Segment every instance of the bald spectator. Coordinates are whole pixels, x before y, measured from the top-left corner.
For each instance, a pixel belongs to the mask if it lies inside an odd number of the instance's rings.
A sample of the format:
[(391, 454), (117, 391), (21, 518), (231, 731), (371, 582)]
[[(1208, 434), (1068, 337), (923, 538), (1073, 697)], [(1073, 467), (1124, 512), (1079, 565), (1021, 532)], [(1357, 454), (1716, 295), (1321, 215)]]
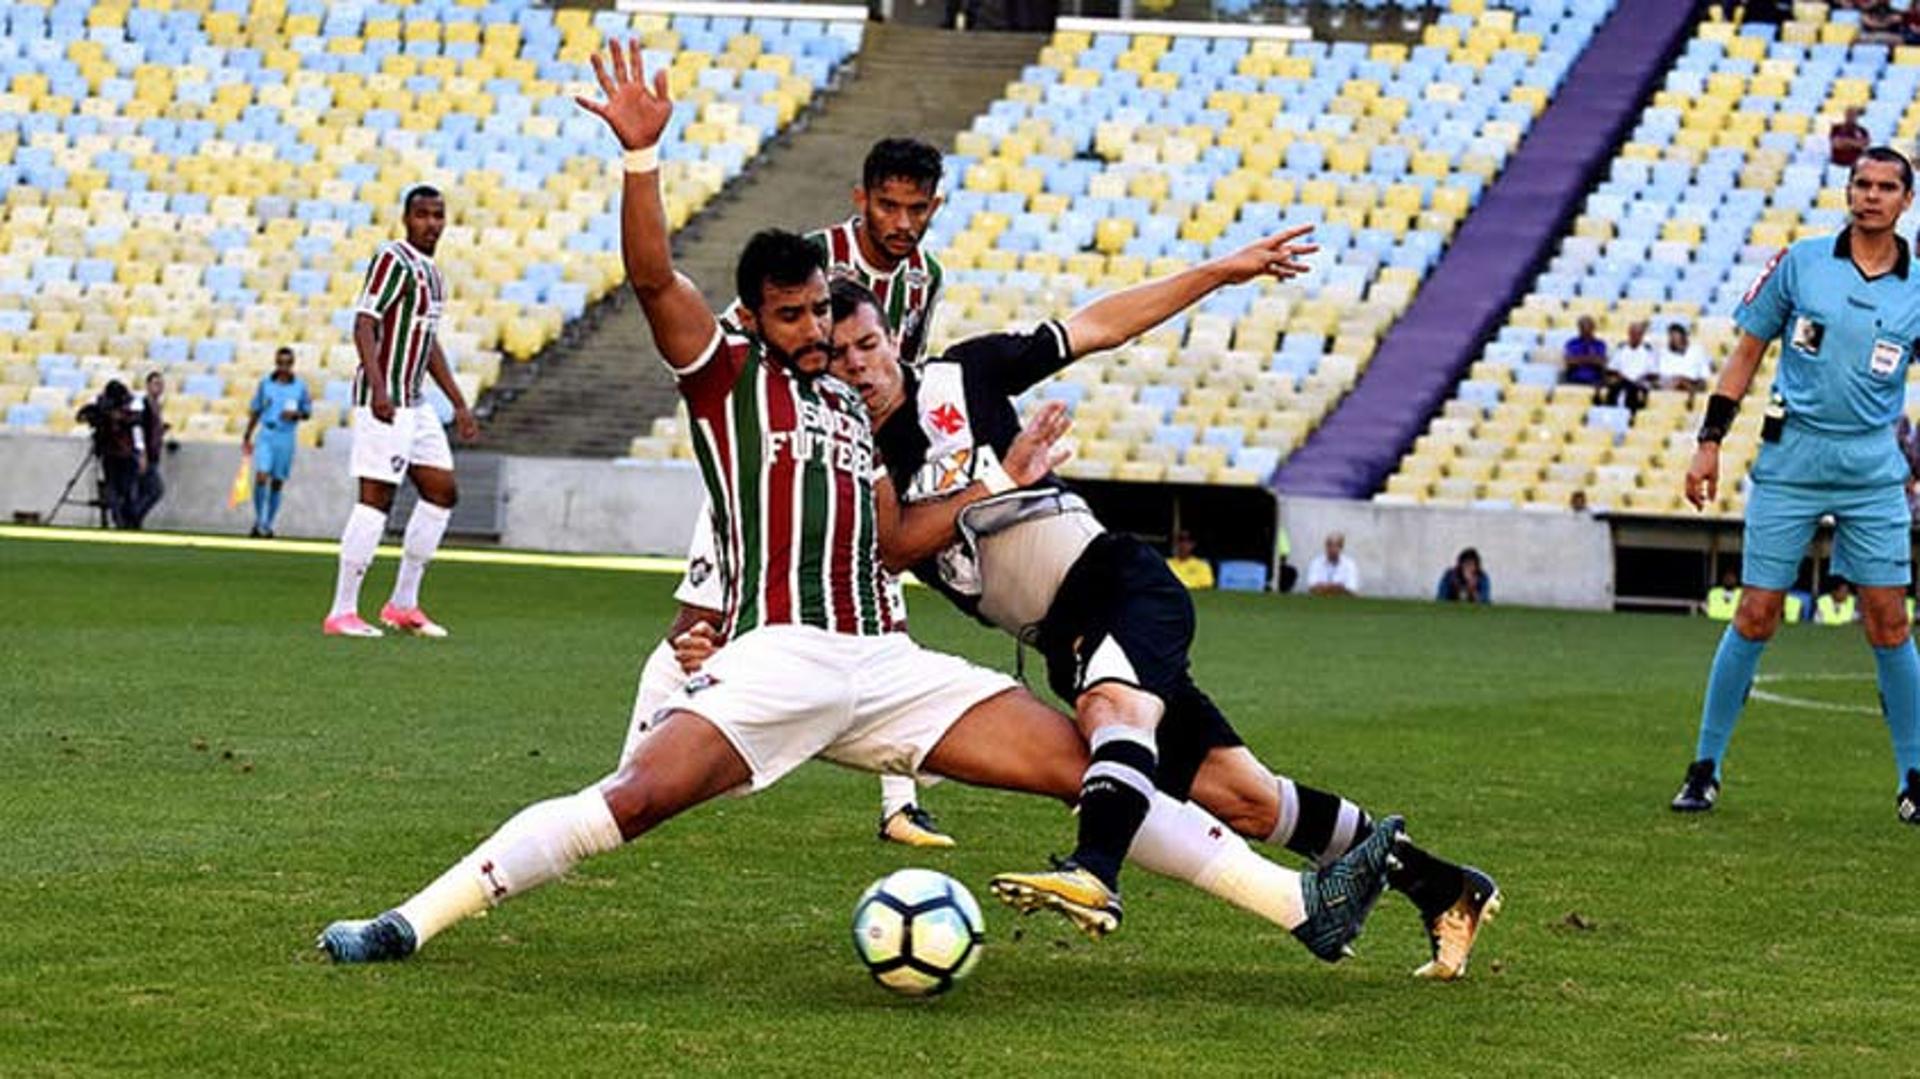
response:
[(1647, 320), (1636, 320), (1628, 326), (1626, 341), (1609, 354), (1609, 364), (1600, 397), (1602, 404), (1623, 406), (1636, 411), (1645, 404), (1647, 391), (1657, 380), (1658, 354), (1653, 344), (1646, 339)]
[(1581, 316), (1577, 322), (1578, 333), (1565, 344), (1563, 382), (1598, 387), (1603, 381), (1607, 366), (1607, 346), (1597, 335), (1595, 320), (1589, 316)]
[(1832, 164), (1850, 169), (1871, 143), (1870, 133), (1859, 121), (1864, 109), (1858, 106), (1849, 106), (1845, 111), (1843, 120), (1831, 127), (1829, 132), (1830, 160)]
[(1344, 534), (1337, 532), (1328, 534), (1324, 542), (1324, 553), (1315, 557), (1309, 565), (1306, 576), (1306, 587), (1308, 592), (1315, 595), (1356, 595), (1361, 591), (1360, 578), (1357, 566), (1352, 559), (1344, 557)]

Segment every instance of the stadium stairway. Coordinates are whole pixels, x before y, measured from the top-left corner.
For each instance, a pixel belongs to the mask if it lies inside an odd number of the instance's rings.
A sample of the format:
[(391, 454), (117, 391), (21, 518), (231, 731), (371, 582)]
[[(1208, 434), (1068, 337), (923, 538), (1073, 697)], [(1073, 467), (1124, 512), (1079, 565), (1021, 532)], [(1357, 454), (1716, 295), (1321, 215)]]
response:
[[(676, 261), (703, 289), (716, 310), (733, 298), (732, 273), (737, 253), (754, 231), (775, 225), (804, 231), (845, 217), (860, 164), (873, 140), (889, 134), (912, 134), (943, 148), (1031, 64), (1045, 41), (1044, 35), (970, 34), (886, 24), (870, 24), (851, 80), (824, 99), (815, 115), (766, 150), (757, 163), (674, 239)], [(673, 415), (678, 402), (635, 300), (623, 287), (577, 343), (561, 345), (538, 359), (539, 372), (488, 420), (485, 448), (501, 452), (533, 455), (618, 457), (655, 417)]]
[(1363, 498), (1375, 491), (1454, 386), (1565, 231), (1594, 177), (1619, 146), (1683, 42), (1696, 16), (1694, 5), (1667, 0), (1620, 0), (1506, 169), (1462, 225), (1458, 235), (1405, 314), (1388, 333), (1354, 391), (1277, 473), (1274, 484), (1286, 495)]

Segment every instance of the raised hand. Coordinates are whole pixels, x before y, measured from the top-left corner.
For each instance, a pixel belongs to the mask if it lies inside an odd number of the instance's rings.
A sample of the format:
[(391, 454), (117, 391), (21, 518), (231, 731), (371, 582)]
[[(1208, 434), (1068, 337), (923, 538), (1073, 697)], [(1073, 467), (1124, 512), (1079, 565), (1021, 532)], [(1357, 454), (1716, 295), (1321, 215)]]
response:
[(1002, 467), (1014, 482), (1023, 487), (1033, 484), (1064, 463), (1071, 455), (1070, 447), (1059, 444), (1072, 423), (1064, 402), (1050, 401), (1042, 406), (1009, 446)]
[(605, 97), (600, 103), (578, 95), (574, 99), (581, 108), (605, 120), (625, 150), (645, 149), (658, 144), (671, 117), (672, 107), (666, 68), (654, 72), (650, 87), (644, 68), (642, 48), (637, 40), (629, 39), (624, 48), (618, 40), (609, 41), (606, 56), (596, 53), (591, 57), (592, 67)]
[(1297, 242), (1312, 232), (1313, 226), (1309, 224), (1293, 227), (1257, 241), (1222, 259), (1221, 263), (1232, 284), (1244, 283), (1262, 275), (1268, 275), (1283, 281), (1309, 272), (1310, 268), (1299, 259), (1320, 250), (1318, 244)]

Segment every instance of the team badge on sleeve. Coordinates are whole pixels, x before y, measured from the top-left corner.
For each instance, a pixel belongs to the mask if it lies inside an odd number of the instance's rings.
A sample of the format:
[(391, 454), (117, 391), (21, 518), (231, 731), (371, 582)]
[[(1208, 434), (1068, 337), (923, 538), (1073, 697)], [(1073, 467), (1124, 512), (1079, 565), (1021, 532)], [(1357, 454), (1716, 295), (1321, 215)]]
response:
[(1751, 283), (1743, 296), (1743, 303), (1752, 303), (1757, 297), (1767, 281), (1787, 254), (1789, 249), (1783, 247), (1773, 255)]

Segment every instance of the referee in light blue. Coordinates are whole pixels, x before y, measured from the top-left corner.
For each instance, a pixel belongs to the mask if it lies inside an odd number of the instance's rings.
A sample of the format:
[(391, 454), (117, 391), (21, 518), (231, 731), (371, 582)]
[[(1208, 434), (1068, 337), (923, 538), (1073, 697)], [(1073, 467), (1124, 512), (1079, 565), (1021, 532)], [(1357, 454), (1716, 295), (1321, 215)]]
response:
[[(250, 536), (271, 538), (285, 483), (290, 474), (296, 446), (297, 423), (312, 416), (312, 402), (306, 382), (293, 376), (294, 352), (284, 345), (276, 353), (273, 372), (261, 380), (252, 399), (248, 425), (243, 438), (243, 451), (254, 456), (256, 473), (253, 496), (256, 519)], [(257, 444), (253, 438), (256, 426), (262, 431)]]
[(1761, 652), (1781, 622), (1784, 599), (1820, 518), (1831, 513), (1836, 522), (1834, 570), (1858, 587), (1865, 631), (1875, 655), (1880, 696), (1898, 767), (1898, 819), (1920, 825), (1920, 660), (1910, 639), (1903, 594), (1911, 578), (1910, 518), (1903, 490), (1910, 471), (1892, 432), (1903, 407), (1906, 369), (1920, 338), (1920, 270), (1895, 225), (1913, 201), (1914, 172), (1906, 157), (1884, 146), (1867, 150), (1851, 169), (1848, 191), (1849, 224), (1838, 235), (1801, 240), (1778, 254), (1747, 292), (1734, 317), (1742, 332), (1710, 399), (1686, 482), (1686, 498), (1698, 508), (1717, 497), (1720, 444), (1769, 344), (1781, 340), (1781, 359), (1762, 427), (1762, 445), (1751, 475), (1743, 544), (1742, 593), (1735, 618), (1722, 637), (1709, 676), (1695, 759), (1671, 808), (1685, 813), (1710, 810), (1720, 793), (1722, 760), (1752, 683)]

